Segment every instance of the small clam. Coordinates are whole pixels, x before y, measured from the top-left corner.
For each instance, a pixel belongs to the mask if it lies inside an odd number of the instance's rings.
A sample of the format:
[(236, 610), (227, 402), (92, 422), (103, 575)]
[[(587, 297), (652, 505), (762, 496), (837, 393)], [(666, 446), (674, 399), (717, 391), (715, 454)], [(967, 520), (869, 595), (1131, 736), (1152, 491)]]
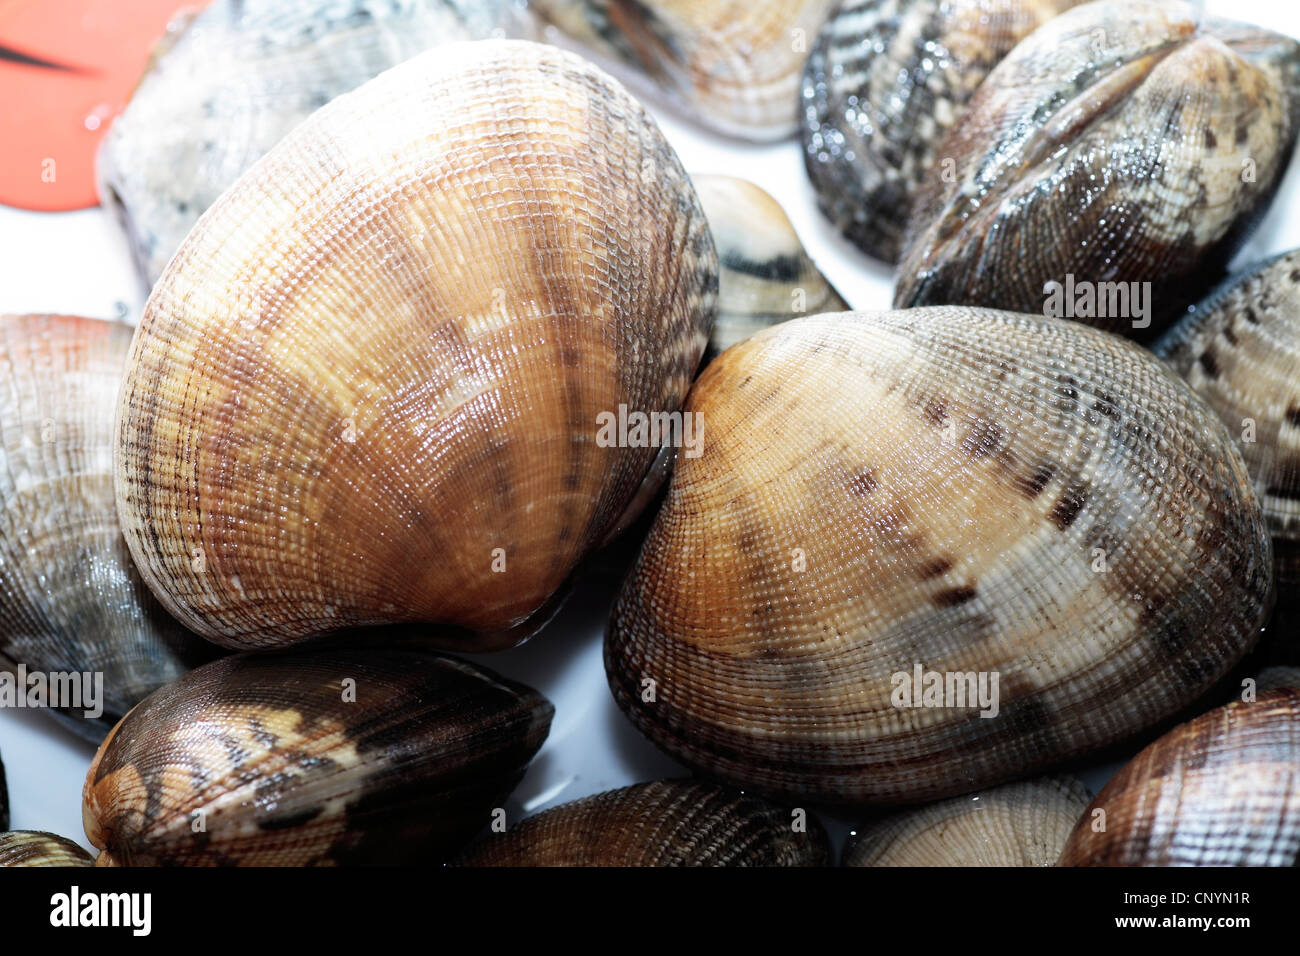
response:
[(829, 862), (829, 841), (819, 822), (802, 811), (782, 808), (734, 790), (701, 781), (673, 780), (636, 785), (584, 798), (530, 817), (502, 834), (486, 836), (454, 862), (460, 866), (644, 867), (819, 866)]
[(1073, 831), (1060, 859), (1060, 865), (1145, 866), (1296, 866), (1300, 861), (1300, 689), (1288, 687), (1262, 693), (1254, 702), (1232, 702), (1177, 727), (1144, 749), (1103, 788)]
[(1212, 686), (1251, 647), (1267, 608), (1271, 571), (1269, 538), (1240, 453), (1212, 411), (1162, 362), (1125, 340), (1078, 323), (981, 309), (940, 307), (873, 314), (841, 314), (795, 319), (759, 333), (720, 356), (698, 379), (685, 408), (705, 422), (700, 455), (678, 457), (667, 499), (616, 602), (604, 646), (612, 694), (638, 727), (672, 756), (714, 777), (759, 791), (846, 803), (920, 802), (983, 789), (1111, 743), (1173, 715)]
[(849, 306), (822, 275), (805, 250), (785, 211), (770, 194), (746, 180), (716, 175), (700, 175), (692, 178), (711, 229), (720, 265), (717, 315), (704, 360), (711, 361), (716, 355), (759, 330), (802, 314), (846, 311)]
[(97, 158), (101, 199), (123, 222), (142, 276), (152, 285), (200, 216), (234, 180), (314, 110), (404, 60), (442, 43), (532, 32), (515, 0), (405, 0), (380, 4), (365, 0), (216, 0), (186, 21), (174, 24), (123, 113), (112, 124)]
[(93, 864), (93, 858), (73, 841), (51, 833), (34, 831), (0, 832), (0, 868), (11, 867), (87, 867)]
[(984, 77), (1022, 39), (1042, 23), (1082, 0), (844, 0), (824, 25), (808, 58), (802, 81), (802, 136), (805, 162), (823, 213), (868, 254), (888, 262), (898, 261), (912, 199), (925, 178), (942, 173), (932, 169), (936, 148)]
[(796, 107), (799, 79), (809, 44), (836, 0), (711, 0), (532, 0), (531, 6), (557, 27), (607, 58), (638, 68), (698, 121), (728, 134), (752, 140), (774, 140), (792, 135), (796, 128)]
[(999, 866), (1044, 867), (1055, 864), (1074, 826), (1088, 805), (1088, 793), (1078, 781), (1069, 777), (1052, 777), (1008, 784), (976, 794), (965, 795), (891, 815), (858, 829), (844, 856), (844, 866), (896, 867), (919, 866)]
[(117, 487), (124, 534), (143, 577), (185, 625), (228, 646), (273, 646), (354, 625), (430, 620), (472, 634), (474, 649), (514, 642), (530, 634), (576, 566), (621, 525), (660, 449), (650, 442), (603, 433), (602, 416), (670, 414), (678, 409), (703, 351), (715, 305), (718, 265), (707, 222), (688, 177), (655, 123), (624, 89), (592, 64), (555, 48), (513, 40), (449, 45), (407, 61), (318, 111), (255, 165), (206, 213), (153, 291), (137, 333), (120, 402)]
[(1153, 347), (1218, 413), (1238, 442), (1255, 485), (1273, 539), (1278, 587), (1279, 615), (1300, 617), (1300, 249), (1267, 261), (1234, 278), (1195, 308)]
[(896, 307), (961, 303), (1060, 315), (1146, 339), (1202, 295), (1266, 208), (1294, 147), (1299, 99), (1291, 95), (1300, 74), (1300, 42), (1261, 29), (1214, 19), (1200, 21), (1191, 6), (1170, 2), (1100, 0), (1063, 13), (1030, 34), (988, 75), (935, 154), (953, 160), (953, 176), (928, 176), (912, 210), (894, 302)]
[(142, 701), (111, 733), (95, 756), (85, 783), (83, 813), (87, 836), (102, 852), (99, 864), (312, 865), (435, 861), (457, 851), (482, 826), (519, 779), (546, 736), (554, 709), (539, 693), (467, 663), (418, 651), (373, 647), (230, 656), (197, 669)]
[[(0, 316), (0, 510), (0, 670), (12, 672), (20, 665), (52, 686), (56, 673), (64, 691), (75, 687), (75, 697), (47, 710), (81, 735), (96, 742), (142, 697), (215, 655), (211, 646), (173, 620), (155, 599), (136, 572), (120, 530), (113, 487), (113, 411), (133, 333), (120, 323), (70, 316)], [(102, 699), (95, 701), (95, 682), (102, 679)]]

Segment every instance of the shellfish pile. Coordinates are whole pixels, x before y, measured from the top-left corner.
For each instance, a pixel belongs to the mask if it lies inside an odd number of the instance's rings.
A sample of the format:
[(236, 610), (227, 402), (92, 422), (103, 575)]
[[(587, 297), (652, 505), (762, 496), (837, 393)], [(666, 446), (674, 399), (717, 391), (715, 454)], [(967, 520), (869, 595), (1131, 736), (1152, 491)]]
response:
[[(83, 829), (100, 865), (825, 866), (1294, 865), (1300, 856), (1300, 252), (1225, 272), (1277, 194), (1300, 130), (1300, 41), (1170, 0), (791, 0), (764, 4), (599, 0), (217, 3), (172, 30), (101, 147), (100, 178), (152, 293), (132, 324), (53, 314), (0, 317), (0, 691), (49, 711), (97, 746), (82, 788)], [(570, 772), (540, 800), (511, 798), (545, 746), (557, 710), (544, 693), (565, 664), (562, 604), (577, 591), (602, 614), (602, 681), (584, 690), (675, 771), (593, 783), (575, 800)], [(820, 235), (755, 181), (689, 171), (639, 93), (711, 131), (801, 155), (823, 215), (868, 256), (897, 265), (892, 309), (849, 300), (850, 283), (818, 266)], [(0, 865), (88, 865), (66, 834), (12, 831), (0, 764)], [(103, 681), (93, 701), (53, 701), (57, 674)], [(1104, 787), (1085, 787), (1094, 760), (1137, 753)], [(529, 679), (516, 679), (514, 646), (537, 635)], [(619, 565), (616, 593), (602, 596), (592, 568)], [(858, 827), (840, 852), (836, 821)]]

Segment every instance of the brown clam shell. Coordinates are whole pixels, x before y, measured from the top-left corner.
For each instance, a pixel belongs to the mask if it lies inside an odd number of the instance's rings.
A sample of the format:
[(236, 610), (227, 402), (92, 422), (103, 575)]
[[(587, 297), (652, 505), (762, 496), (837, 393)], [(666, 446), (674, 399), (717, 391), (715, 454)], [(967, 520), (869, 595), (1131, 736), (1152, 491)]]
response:
[(700, 418), (704, 443), (697, 458), (679, 453), (667, 498), (613, 609), (604, 647), (609, 683), (620, 708), (663, 750), (703, 773), (757, 791), (843, 803), (923, 802), (992, 786), (1114, 742), (1173, 715), (1209, 689), (1251, 647), (1268, 607), (1271, 566), (1268, 534), (1242, 458), (1211, 409), (1161, 362), (1125, 340), (1077, 323), (980, 309), (940, 308), (799, 318), (771, 328), (730, 349), (703, 371), (685, 407)]
[(454, 862), (458, 866), (638, 867), (825, 866), (829, 858), (829, 841), (818, 820), (803, 813), (801, 829), (795, 829), (798, 813), (752, 796), (702, 781), (670, 780), (636, 785), (587, 797), (532, 816), (502, 833), (487, 835)]
[(94, 860), (86, 851), (72, 841), (52, 833), (33, 831), (0, 832), (0, 867), (90, 867)]
[(1254, 702), (1234, 702), (1186, 722), (1148, 746), (1102, 789), (1072, 833), (1059, 861), (1064, 866), (1295, 866), (1300, 860), (1300, 688), (1285, 687), (1261, 693)]
[(447, 643), (479, 649), (517, 642), (532, 631), (578, 563), (605, 541), (633, 502), (659, 448), (600, 446), (598, 417), (625, 407), (647, 415), (677, 410), (705, 346), (717, 291), (717, 261), (704, 213), (673, 151), (645, 110), (606, 74), (573, 54), (522, 41), (455, 43), (411, 59), (320, 109), (255, 165), (203, 216), (153, 291), (136, 337), (120, 402), (117, 489), (124, 534), (143, 577), (180, 621), (219, 643), (240, 648), (289, 644), (318, 633), (375, 623), (436, 622), (458, 632)]
[(428, 652), (371, 647), (232, 656), (199, 668), (145, 699), (114, 730), (97, 752), (85, 782), (83, 812), (87, 837), (101, 852), (100, 865), (308, 865), (436, 862), (461, 849), (509, 793), (546, 737), (554, 709), (539, 693), (475, 666)]

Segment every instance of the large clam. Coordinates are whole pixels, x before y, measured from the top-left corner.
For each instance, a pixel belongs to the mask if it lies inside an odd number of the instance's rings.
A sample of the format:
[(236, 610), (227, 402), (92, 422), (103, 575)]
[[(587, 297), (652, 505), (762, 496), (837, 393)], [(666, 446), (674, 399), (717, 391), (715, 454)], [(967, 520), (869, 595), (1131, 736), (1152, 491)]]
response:
[(778, 807), (759, 798), (702, 781), (676, 780), (640, 784), (580, 799), (529, 818), (499, 835), (487, 835), (454, 862), (461, 866), (634, 866), (667, 867), (690, 866), (819, 866), (829, 862), (829, 843), (824, 829), (804, 810)]
[(1147, 747), (1103, 788), (1079, 821), (1061, 855), (1060, 865), (1155, 866), (1294, 866), (1300, 863), (1300, 689), (1290, 686), (1267, 691), (1251, 702), (1236, 701), (1181, 725)]
[(1267, 206), (1292, 153), (1297, 127), (1300, 42), (1258, 28), (1199, 16), (1191, 6), (1171, 2), (1098, 0), (1052, 18), (1012, 50), (983, 82), (935, 154), (952, 162), (952, 175), (928, 176), (912, 210), (894, 302), (896, 307), (936, 304), (970, 304), (1065, 316), (1145, 340), (1207, 290)]
[(891, 815), (858, 828), (844, 854), (844, 865), (868, 867), (933, 866), (1054, 866), (1075, 824), (1088, 805), (1088, 793), (1078, 781), (1069, 777), (1049, 777), (1036, 780), (1007, 784), (977, 794), (963, 795)]
[(32, 831), (0, 832), (0, 868), (11, 867), (87, 867), (92, 865), (93, 858), (73, 841), (51, 833)]
[(1239, 452), (1214, 413), (1165, 365), (1132, 343), (1077, 323), (970, 307), (798, 318), (760, 333), (726, 352), (702, 373), (685, 408), (704, 422), (701, 454), (678, 457), (666, 502), (615, 605), (606, 639), (606, 664), (613, 695), (639, 728), (668, 753), (705, 773), (750, 789), (844, 803), (918, 802), (979, 790), (1116, 741), (1175, 714), (1221, 678), (1254, 642), (1268, 606), (1271, 566), (1268, 532)]
[(796, 129), (796, 104), (799, 78), (810, 43), (836, 0), (765, 0), (761, 3), (733, 0), (533, 0), (530, 5), (553, 24), (607, 58), (637, 67), (663, 92), (702, 123), (729, 134), (755, 141), (789, 137)]
[[(33, 701), (96, 743), (140, 698), (214, 655), (210, 645), (184, 629), (162, 608), (136, 572), (120, 530), (113, 488), (113, 411), (131, 340), (131, 328), (118, 323), (70, 315), (0, 316), (0, 520), (0, 667), (14, 694), (26, 694), (38, 677), (48, 698)], [(0, 691), (0, 703), (16, 704)]]
[(531, 34), (530, 21), (514, 0), (405, 0), (377, 3), (366, 0), (218, 0), (173, 24), (123, 113), (114, 120), (97, 157), (101, 200), (123, 221), (141, 275), (152, 286), (199, 217), (237, 177), (317, 108), (404, 60), (440, 44), (507, 34)]
[(87, 837), (101, 850), (100, 865), (314, 865), (437, 861), (457, 851), (489, 818), (516, 783), (545, 738), (554, 708), (537, 692), (464, 662), (419, 651), (379, 646), (231, 656), (195, 670), (147, 698), (119, 724), (100, 747), (85, 781), (83, 812)]
[(717, 293), (717, 261), (704, 213), (676, 156), (648, 114), (605, 73), (571, 53), (520, 41), (454, 44), (412, 59), (322, 108), (243, 176), (202, 219), (155, 288), (137, 333), (120, 402), (117, 486), (123, 531), (142, 575), (183, 623), (232, 647), (275, 645), (358, 624), (431, 620), (474, 635), (473, 647), (499, 646), (527, 635), (578, 563), (620, 527), (660, 449), (645, 435), (621, 435), (603, 417), (669, 415), (679, 408), (704, 347)]
[(932, 168), (940, 140), (958, 119), (973, 92), (993, 67), (1022, 39), (1042, 23), (1082, 0), (844, 0), (824, 25), (810, 53), (803, 76), (801, 129), (805, 163), (822, 211), (851, 240), (874, 257), (893, 263), (898, 260), (913, 198), (926, 179), (944, 172)]

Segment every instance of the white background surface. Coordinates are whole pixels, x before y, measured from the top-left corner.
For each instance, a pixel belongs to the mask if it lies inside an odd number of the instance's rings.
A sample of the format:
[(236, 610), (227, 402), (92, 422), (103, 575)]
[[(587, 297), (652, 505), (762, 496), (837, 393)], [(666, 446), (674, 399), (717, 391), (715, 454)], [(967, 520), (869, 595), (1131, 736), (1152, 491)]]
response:
[[(473, 659), (539, 689), (557, 705), (551, 735), (507, 807), (509, 818), (607, 789), (685, 772), (642, 738), (615, 707), (604, 678), (600, 645), (608, 603), (617, 582), (612, 572), (595, 571), (553, 623), (522, 648)], [(55, 214), (27, 212), (0, 206), (0, 313), (59, 312), (107, 318), (138, 314), (146, 298), (117, 225), (101, 209)], [(690, 172), (743, 176), (762, 186), (781, 202), (816, 262), (854, 309), (888, 308), (892, 289), (891, 270), (861, 254), (821, 218), (804, 171), (801, 148), (795, 140), (771, 146), (755, 146), (727, 140), (695, 127), (659, 103), (649, 104)], [(81, 824), (80, 792), (93, 749), (40, 712), (0, 710), (0, 754), (8, 774), (13, 829), (50, 830), (87, 845)], [(1300, 159), (1296, 159), (1268, 216), (1236, 259), (1238, 266), (1300, 245)], [(1300, 38), (1300, 4), (1290, 0), (1206, 0), (1208, 13), (1253, 22)], [(1106, 767), (1082, 777), (1095, 791), (1114, 768)]]

